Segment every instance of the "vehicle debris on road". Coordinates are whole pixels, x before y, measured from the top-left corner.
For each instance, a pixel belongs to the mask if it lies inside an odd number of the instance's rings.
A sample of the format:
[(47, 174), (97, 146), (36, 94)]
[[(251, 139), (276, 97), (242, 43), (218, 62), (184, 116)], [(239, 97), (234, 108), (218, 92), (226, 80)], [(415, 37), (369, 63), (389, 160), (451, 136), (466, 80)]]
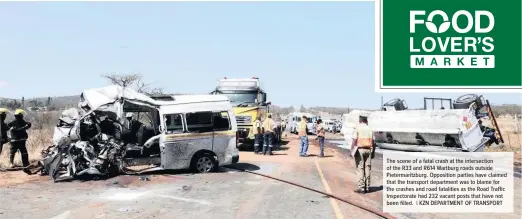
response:
[[(53, 145), (42, 151), (43, 159), (24, 168), (29, 175), (39, 172), (43, 175), (48, 175), (55, 181), (68, 180), (85, 176), (96, 177), (110, 177), (121, 173), (130, 174), (137, 174), (149, 171), (190, 168), (198, 172), (208, 172), (216, 170), (219, 165), (225, 165), (238, 162), (239, 158), (236, 137), (237, 126), (229, 100), (223, 95), (194, 95), (190, 97), (170, 96), (168, 100), (158, 100), (130, 89), (114, 85), (101, 88), (84, 90), (78, 105), (80, 110), (73, 108), (64, 111), (59, 119), (58, 125), (54, 128)], [(135, 111), (147, 124), (131, 119)], [(130, 170), (129, 166), (150, 166), (139, 171)], [(205, 136), (214, 136), (209, 145)], [(150, 181), (145, 176), (142, 181)], [(205, 120), (202, 125), (199, 120)]]

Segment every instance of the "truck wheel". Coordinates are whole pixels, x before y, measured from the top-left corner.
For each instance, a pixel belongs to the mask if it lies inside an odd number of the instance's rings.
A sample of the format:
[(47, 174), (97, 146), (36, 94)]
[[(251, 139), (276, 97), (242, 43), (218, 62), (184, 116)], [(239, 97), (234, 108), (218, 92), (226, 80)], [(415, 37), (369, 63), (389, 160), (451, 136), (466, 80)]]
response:
[(201, 173), (207, 173), (216, 171), (218, 166), (214, 156), (208, 153), (200, 153), (195, 156), (192, 160), (191, 168), (194, 172)]
[(398, 101), (399, 103), (400, 99), (396, 98), (394, 99), (393, 99), (383, 104), (385, 106), (394, 106)]
[(479, 98), (478, 95), (474, 94), (467, 94), (462, 96), (461, 96), (454, 101), (453, 106), (454, 109), (465, 109), (469, 108), (469, 106)]

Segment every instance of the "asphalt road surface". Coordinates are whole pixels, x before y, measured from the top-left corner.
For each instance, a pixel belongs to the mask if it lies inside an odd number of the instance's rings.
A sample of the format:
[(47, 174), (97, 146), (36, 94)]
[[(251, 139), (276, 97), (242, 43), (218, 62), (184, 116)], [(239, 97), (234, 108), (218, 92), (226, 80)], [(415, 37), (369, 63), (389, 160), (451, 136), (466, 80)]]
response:
[[(137, 176), (121, 176), (106, 180), (95, 181), (52, 183), (47, 176), (28, 176), (19, 172), (1, 173), (0, 186), (0, 218), (50, 218), (57, 219), (76, 218), (185, 218), (234, 218), (238, 219), (259, 218), (297, 218), (301, 219), (324, 218), (370, 218), (381, 218), (366, 211), (315, 192), (278, 181), (249, 173), (223, 168), (218, 173), (202, 174), (175, 173), (152, 175), (141, 178)], [(382, 209), (382, 155), (372, 161), (372, 175), (373, 193), (362, 195), (353, 193), (355, 182), (354, 161), (348, 157), (347, 151), (334, 147), (329, 147), (326, 151), (327, 158), (320, 158), (313, 156), (319, 149), (313, 144), (308, 151), (312, 156), (303, 158), (298, 156), (298, 142), (294, 135), (290, 135), (285, 139), (289, 142), (271, 156), (254, 155), (250, 152), (241, 152), (239, 167), (291, 181), (322, 191), (334, 194), (343, 198), (374, 209)], [(462, 214), (458, 215), (440, 214), (402, 214), (393, 216), (401, 218), (499, 218), (497, 214)], [(515, 214), (502, 214), (502, 218), (520, 218), (520, 180), (516, 179)]]

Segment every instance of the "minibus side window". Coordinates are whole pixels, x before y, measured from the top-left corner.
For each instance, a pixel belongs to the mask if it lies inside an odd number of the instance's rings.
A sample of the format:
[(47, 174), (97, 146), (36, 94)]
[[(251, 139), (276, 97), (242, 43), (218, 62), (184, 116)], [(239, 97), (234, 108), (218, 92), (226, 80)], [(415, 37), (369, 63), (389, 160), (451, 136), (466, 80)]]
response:
[(213, 118), (214, 126), (213, 124), (214, 131), (226, 131), (231, 129), (230, 121), (229, 119), (229, 115), (227, 111), (222, 111), (224, 112), (219, 112), (213, 113)]
[(184, 129), (183, 130), (182, 114), (168, 114), (164, 116), (164, 117), (166, 129), (166, 134), (170, 134), (183, 133)]
[(212, 132), (213, 130), (213, 114), (210, 112), (196, 112), (194, 113), (187, 113), (185, 114), (187, 125), (187, 130), (192, 133), (197, 133)]

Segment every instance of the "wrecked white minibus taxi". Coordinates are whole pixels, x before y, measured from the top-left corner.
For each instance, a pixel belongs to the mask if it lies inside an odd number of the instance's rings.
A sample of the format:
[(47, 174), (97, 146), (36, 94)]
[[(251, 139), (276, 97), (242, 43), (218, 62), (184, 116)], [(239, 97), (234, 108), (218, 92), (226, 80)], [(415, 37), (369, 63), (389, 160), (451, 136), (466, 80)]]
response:
[[(33, 174), (39, 171), (43, 174), (47, 174), (55, 181), (79, 178), (83, 176), (109, 176), (122, 173), (129, 174), (142, 173), (147, 171), (189, 169), (201, 173), (215, 171), (219, 166), (237, 163), (239, 159), (236, 136), (237, 126), (230, 102), (226, 96), (218, 95), (192, 95), (164, 96), (160, 98), (153, 98), (130, 89), (117, 86), (106, 87), (86, 90), (81, 94), (79, 105), (80, 111), (73, 109), (64, 111), (55, 130), (53, 138), (54, 144), (42, 152), (43, 159), (36, 164), (31, 165), (26, 172)], [(131, 170), (130, 166), (149, 166), (141, 171)]]

